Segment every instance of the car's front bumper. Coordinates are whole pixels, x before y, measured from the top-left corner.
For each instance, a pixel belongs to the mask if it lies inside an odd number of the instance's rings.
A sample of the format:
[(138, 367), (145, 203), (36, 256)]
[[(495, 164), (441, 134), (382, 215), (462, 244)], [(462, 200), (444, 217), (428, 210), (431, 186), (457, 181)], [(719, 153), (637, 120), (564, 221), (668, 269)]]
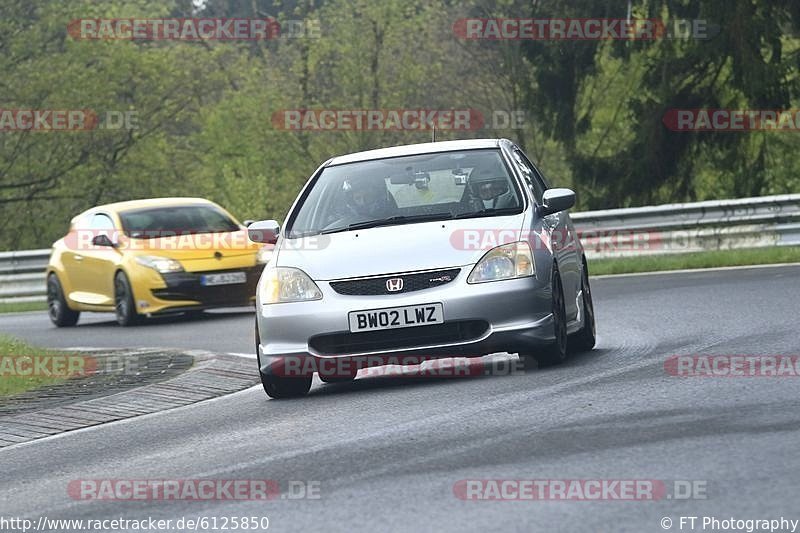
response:
[[(461, 356), (475, 356), (504, 351), (515, 352), (551, 341), (553, 337), (550, 284), (532, 277), (470, 285), (465, 282), (470, 266), (463, 268), (454, 282), (438, 287), (395, 295), (367, 296), (347, 296), (334, 292), (328, 282), (316, 282), (324, 296), (320, 301), (260, 305), (258, 310), (259, 358), (262, 371), (268, 372), (288, 358), (314, 357), (318, 359), (379, 356), (412, 356), (430, 358)], [(348, 312), (442, 302), (444, 313), (444, 325), (431, 325), (363, 333), (349, 333)]]
[[(158, 282), (140, 285), (135, 288), (137, 311), (141, 314), (153, 315), (225, 307), (253, 305), (255, 298), (255, 293), (258, 280), (263, 269), (263, 265), (199, 272), (180, 272), (160, 274)], [(242, 283), (211, 286), (204, 286), (201, 282), (201, 277), (205, 274), (218, 274), (227, 272), (245, 272), (246, 281)]]

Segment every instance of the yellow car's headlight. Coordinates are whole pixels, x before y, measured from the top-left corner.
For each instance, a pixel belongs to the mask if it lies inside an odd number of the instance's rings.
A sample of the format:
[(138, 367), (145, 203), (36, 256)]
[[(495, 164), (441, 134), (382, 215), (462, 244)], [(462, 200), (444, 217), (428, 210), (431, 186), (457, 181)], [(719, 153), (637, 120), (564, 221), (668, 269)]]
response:
[(494, 248), (486, 253), (475, 266), (469, 276), (467, 281), (471, 284), (526, 277), (534, 275), (535, 267), (533, 256), (529, 244), (523, 240)]
[(316, 284), (302, 270), (288, 267), (267, 267), (262, 276), (259, 286), (259, 297), (262, 304), (268, 304), (317, 300), (322, 299), (322, 293)]
[(273, 254), (273, 247), (263, 246), (257, 251), (256, 258), (257, 264), (264, 264), (268, 263)]
[(137, 256), (135, 259), (137, 263), (146, 267), (151, 268), (161, 273), (182, 272), (183, 270), (181, 263), (173, 259), (165, 257), (144, 255), (145, 256)]

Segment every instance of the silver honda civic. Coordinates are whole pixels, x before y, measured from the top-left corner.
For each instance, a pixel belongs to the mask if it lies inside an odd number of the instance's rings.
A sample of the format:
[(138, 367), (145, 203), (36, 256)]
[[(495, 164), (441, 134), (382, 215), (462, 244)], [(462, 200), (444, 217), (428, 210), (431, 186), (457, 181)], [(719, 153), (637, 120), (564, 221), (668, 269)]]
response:
[(569, 352), (591, 350), (595, 343), (595, 325), (586, 258), (567, 211), (575, 203), (575, 195), (570, 189), (552, 188), (518, 146), (506, 139), (437, 142), (373, 150), (332, 158), (317, 169), (292, 205), (282, 228), (274, 221), (253, 222), (247, 229), (252, 241), (276, 245), (259, 281), (257, 292), (256, 345), (261, 378), (267, 394), (275, 399), (307, 394), (315, 371), (323, 381), (354, 380), (359, 369), (392, 361), (416, 361), (449, 357), (477, 357), (496, 352), (510, 352), (543, 366), (561, 363)]

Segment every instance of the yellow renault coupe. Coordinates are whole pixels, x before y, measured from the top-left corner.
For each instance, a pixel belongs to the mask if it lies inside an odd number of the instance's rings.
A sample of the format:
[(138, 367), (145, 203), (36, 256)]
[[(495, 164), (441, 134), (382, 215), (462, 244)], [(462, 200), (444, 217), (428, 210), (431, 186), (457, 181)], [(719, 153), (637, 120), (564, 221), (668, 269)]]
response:
[(158, 198), (109, 204), (90, 209), (73, 218), (68, 234), (54, 243), (46, 273), (48, 310), (51, 321), (59, 327), (76, 325), (81, 311), (115, 312), (117, 322), (124, 326), (133, 325), (145, 316), (173, 313), (194, 313), (213, 307), (253, 305), (256, 286), (264, 265), (272, 255), (272, 247), (248, 241), (246, 228), (218, 204), (200, 198)]

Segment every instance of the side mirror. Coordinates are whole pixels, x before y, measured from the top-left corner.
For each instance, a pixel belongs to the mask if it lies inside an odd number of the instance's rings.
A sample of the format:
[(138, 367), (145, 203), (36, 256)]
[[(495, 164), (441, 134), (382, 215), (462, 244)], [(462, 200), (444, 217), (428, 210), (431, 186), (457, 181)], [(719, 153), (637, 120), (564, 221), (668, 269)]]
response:
[(575, 205), (575, 194), (572, 190), (564, 188), (555, 188), (544, 191), (541, 211), (543, 216), (567, 210)]
[(102, 234), (95, 236), (92, 240), (92, 245), (102, 247), (108, 247), (115, 248), (116, 246), (106, 234)]
[(248, 227), (256, 221), (249, 219), (243, 221), (243, 225), (247, 228)]
[(276, 244), (280, 230), (279, 224), (273, 220), (269, 220), (267, 221), (262, 221), (252, 222), (247, 229), (249, 239), (254, 242), (268, 244)]

